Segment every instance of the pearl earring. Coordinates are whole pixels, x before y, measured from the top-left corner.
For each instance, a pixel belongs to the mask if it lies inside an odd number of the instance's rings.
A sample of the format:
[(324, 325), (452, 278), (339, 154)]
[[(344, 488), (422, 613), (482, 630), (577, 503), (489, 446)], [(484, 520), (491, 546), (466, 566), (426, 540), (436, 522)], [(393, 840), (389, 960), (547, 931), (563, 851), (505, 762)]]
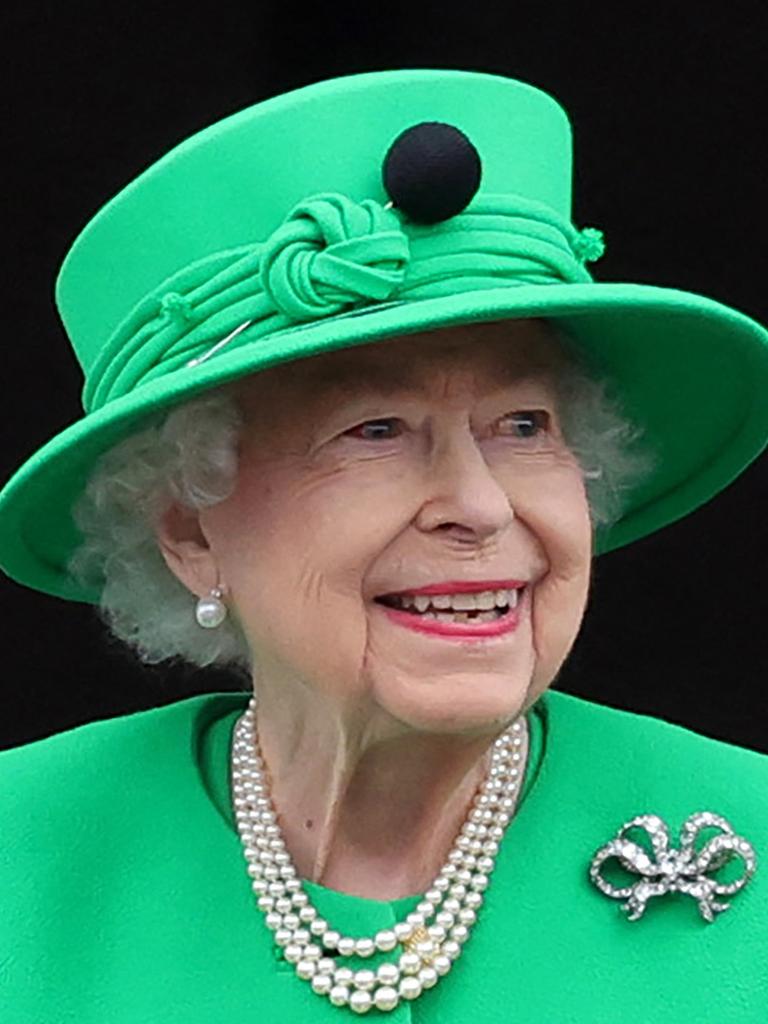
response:
[(221, 599), (222, 591), (219, 587), (214, 587), (208, 596), (199, 598), (196, 605), (195, 613), (198, 624), (204, 628), (216, 628), (223, 622), (227, 614), (227, 607)]

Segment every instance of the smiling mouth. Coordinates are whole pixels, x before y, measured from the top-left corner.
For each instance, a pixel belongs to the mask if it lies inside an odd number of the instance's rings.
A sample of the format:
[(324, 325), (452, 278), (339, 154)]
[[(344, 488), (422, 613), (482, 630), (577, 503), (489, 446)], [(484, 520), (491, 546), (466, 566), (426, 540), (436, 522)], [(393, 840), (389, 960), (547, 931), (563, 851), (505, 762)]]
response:
[[(451, 607), (436, 607), (430, 599), (428, 603), (422, 599), (420, 603), (423, 607), (417, 607), (413, 597), (398, 595), (385, 595), (374, 598), (375, 602), (421, 619), (447, 623), (476, 623), (496, 621), (510, 614), (517, 606), (526, 587), (521, 587), (510, 591), (498, 592), (493, 607), (462, 609)], [(440, 600), (440, 604), (446, 603)]]

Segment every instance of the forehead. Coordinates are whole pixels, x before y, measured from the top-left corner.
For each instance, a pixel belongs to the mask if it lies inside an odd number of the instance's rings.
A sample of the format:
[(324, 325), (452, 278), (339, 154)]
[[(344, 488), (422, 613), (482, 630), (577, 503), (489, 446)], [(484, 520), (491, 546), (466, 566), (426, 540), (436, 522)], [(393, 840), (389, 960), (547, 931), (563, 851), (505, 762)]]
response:
[(290, 392), (300, 392), (315, 399), (353, 393), (372, 393), (388, 395), (400, 390), (426, 392), (440, 370), (460, 371), (482, 387), (498, 388), (523, 379), (539, 379), (550, 384), (563, 358), (562, 346), (544, 321), (526, 320), (464, 325), (386, 339), (309, 357), (293, 363), (275, 366), (241, 382), (246, 396), (255, 389), (260, 395)]

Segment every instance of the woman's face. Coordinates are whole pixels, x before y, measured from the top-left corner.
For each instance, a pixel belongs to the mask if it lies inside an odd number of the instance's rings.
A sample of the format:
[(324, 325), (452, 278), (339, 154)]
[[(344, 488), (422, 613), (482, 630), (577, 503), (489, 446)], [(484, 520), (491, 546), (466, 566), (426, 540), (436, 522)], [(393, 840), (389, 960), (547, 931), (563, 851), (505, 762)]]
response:
[[(256, 374), (239, 382), (238, 399), (245, 416), (236, 489), (227, 500), (198, 514), (203, 548), (185, 582), (202, 594), (220, 577), (255, 655), (260, 672), (278, 687), (299, 686), (353, 714), (373, 712), (415, 729), (455, 732), (484, 731), (521, 713), (552, 682), (577, 635), (587, 600), (591, 560), (591, 529), (585, 491), (576, 459), (565, 447), (548, 368), (554, 366), (560, 349), (543, 322), (531, 320), (453, 327), (321, 355)], [(527, 580), (517, 630), (493, 638), (457, 640), (418, 632), (394, 622), (375, 597), (446, 581), (504, 580)]]

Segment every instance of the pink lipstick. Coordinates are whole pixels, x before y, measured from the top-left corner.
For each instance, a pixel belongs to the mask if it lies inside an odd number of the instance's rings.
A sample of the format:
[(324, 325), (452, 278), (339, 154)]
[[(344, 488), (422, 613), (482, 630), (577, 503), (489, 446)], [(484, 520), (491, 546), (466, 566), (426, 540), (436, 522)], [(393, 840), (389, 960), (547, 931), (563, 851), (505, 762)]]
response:
[[(486, 622), (454, 622), (442, 621), (388, 605), (379, 601), (375, 602), (394, 624), (425, 634), (456, 640), (491, 638), (505, 635), (514, 631), (518, 626), (528, 601), (528, 587), (519, 592), (517, 604), (514, 608), (508, 607), (497, 619)], [(513, 587), (490, 587), (486, 582), (476, 590), (497, 589), (519, 589), (520, 585)], [(407, 593), (445, 593), (441, 584), (441, 589), (435, 590), (408, 591)], [(458, 592), (456, 585), (451, 583), (450, 592)]]

